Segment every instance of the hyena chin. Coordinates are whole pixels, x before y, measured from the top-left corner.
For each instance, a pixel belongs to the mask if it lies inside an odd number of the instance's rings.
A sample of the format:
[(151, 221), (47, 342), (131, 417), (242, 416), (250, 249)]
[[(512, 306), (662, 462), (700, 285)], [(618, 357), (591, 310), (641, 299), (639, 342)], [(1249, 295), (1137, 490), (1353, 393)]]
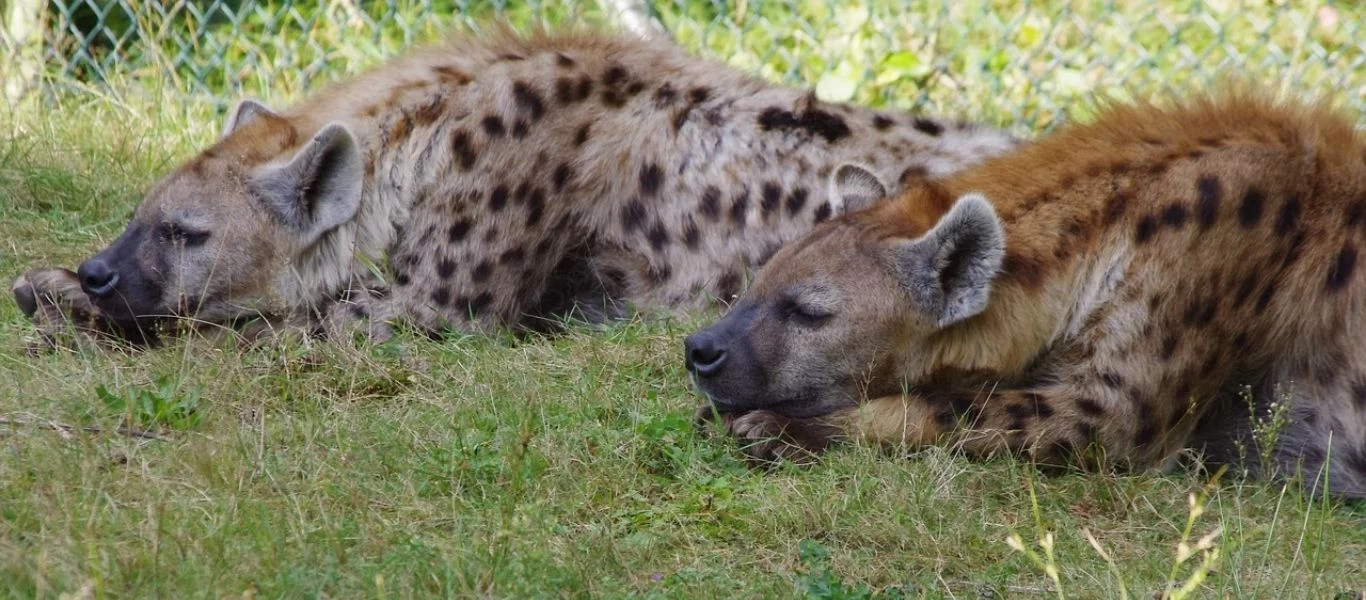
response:
[(151, 188), (121, 236), (74, 272), (38, 269), (16, 281), (15, 294), (24, 310), (45, 326), (71, 321), (71, 310), (106, 332), (150, 328), (169, 316), (220, 324), (248, 317), (325, 333), (349, 321), (366, 320), (373, 336), (386, 336), (388, 322), (400, 321), (426, 331), (537, 327), (564, 313), (598, 320), (636, 311), (678, 311), (732, 299), (744, 289), (751, 273), (783, 245), (815, 225), (879, 199), (832, 194), (826, 183), (836, 165), (853, 162), (890, 189), (953, 172), (1015, 147), (1017, 140), (1002, 131), (978, 125), (817, 101), (808, 91), (778, 86), (683, 52), (668, 42), (583, 32), (513, 34), (505, 29), (482, 37), (463, 37), (398, 58), (278, 112), (250, 100), (232, 110), (220, 139)]

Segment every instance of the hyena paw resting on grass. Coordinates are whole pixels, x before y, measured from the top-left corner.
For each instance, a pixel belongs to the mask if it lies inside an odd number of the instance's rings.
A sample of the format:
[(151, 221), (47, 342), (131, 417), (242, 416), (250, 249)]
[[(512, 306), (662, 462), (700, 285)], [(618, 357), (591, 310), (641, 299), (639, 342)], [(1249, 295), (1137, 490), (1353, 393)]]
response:
[[(818, 101), (805, 90), (781, 87), (687, 54), (668, 42), (586, 33), (539, 33), (523, 37), (504, 31), (483, 37), (464, 37), (399, 58), (278, 112), (248, 100), (233, 110), (220, 140), (152, 187), (119, 238), (73, 272), (38, 270), (18, 280), (15, 294), (42, 327), (75, 321), (90, 331), (149, 337), (160, 322), (179, 317), (220, 325), (249, 319), (325, 333), (355, 319), (404, 323), (427, 332), (535, 327), (560, 314), (599, 320), (637, 311), (684, 310), (735, 297), (775, 250), (819, 223), (878, 199), (831, 194), (827, 184), (833, 167), (853, 160), (892, 190), (919, 179), (939, 177), (1010, 149), (1018, 142), (1002, 131), (976, 125)], [(60, 318), (67, 307), (80, 308), (74, 319)], [(375, 324), (370, 333), (383, 337), (387, 328)]]
[[(1163, 469), (1185, 450), (1203, 451), (1212, 462), (1242, 461), (1262, 476), (1301, 476), (1310, 492), (1366, 499), (1366, 274), (1359, 258), (1366, 249), (1366, 140), (1351, 120), (1323, 105), (1280, 103), (1252, 93), (1227, 93), (1163, 108), (1147, 105), (1113, 107), (1088, 125), (1074, 125), (975, 168), (908, 189), (896, 200), (835, 219), (781, 249), (722, 321), (687, 338), (687, 367), (728, 426), (758, 459), (813, 455), (842, 438), (905, 445), (951, 444), (976, 457), (1012, 451), (1042, 462)], [(1274, 410), (1284, 422), (1274, 439), (1254, 433)], [(871, 179), (850, 179), (856, 196), (881, 194)]]

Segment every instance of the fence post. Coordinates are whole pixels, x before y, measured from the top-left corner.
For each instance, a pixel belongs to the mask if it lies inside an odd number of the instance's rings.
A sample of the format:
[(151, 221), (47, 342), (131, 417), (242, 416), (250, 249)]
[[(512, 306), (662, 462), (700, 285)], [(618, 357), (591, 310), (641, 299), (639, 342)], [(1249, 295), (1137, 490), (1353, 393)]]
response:
[(0, 82), (3, 82), (4, 96), (7, 102), (14, 102), (27, 91), (40, 69), (42, 45), (41, 22), (43, 14), (44, 0), (0, 0), (0, 49), (5, 49), (8, 57), (0, 61)]

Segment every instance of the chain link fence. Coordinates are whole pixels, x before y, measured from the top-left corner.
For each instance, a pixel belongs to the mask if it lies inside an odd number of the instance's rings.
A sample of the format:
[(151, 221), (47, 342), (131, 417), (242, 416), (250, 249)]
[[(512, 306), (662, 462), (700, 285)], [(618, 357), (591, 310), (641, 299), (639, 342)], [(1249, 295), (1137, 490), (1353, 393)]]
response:
[(691, 49), (776, 81), (814, 87), (823, 99), (937, 112), (1029, 129), (1047, 129), (1064, 119), (1084, 117), (1096, 98), (1207, 86), (1229, 76), (1251, 79), (1287, 92), (1329, 92), (1360, 112), (1366, 105), (1366, 7), (1354, 0), (1303, 2), (1280, 0), (1073, 1), (987, 0), (785, 0), (147, 0), (0, 0), (4, 20), (0, 38), (0, 70), (8, 95), (101, 87), (174, 93), (186, 101), (210, 101), (222, 107), (243, 94), (294, 97), (314, 84), (365, 69), (413, 44), (433, 40), (452, 31), (476, 31), (501, 18), (520, 28), (568, 23), (661, 32)]

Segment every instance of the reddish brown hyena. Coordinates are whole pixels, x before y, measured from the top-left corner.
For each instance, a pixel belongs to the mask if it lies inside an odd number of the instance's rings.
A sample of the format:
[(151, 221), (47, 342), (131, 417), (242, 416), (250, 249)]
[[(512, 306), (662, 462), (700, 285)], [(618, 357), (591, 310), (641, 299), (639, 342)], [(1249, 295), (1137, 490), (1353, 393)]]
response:
[(777, 248), (818, 224), (876, 199), (829, 194), (828, 179), (834, 165), (856, 161), (889, 187), (946, 174), (1014, 147), (1014, 137), (995, 129), (959, 122), (817, 101), (808, 91), (778, 86), (683, 52), (667, 41), (580, 32), (513, 34), (503, 31), (413, 52), (278, 112), (250, 100), (233, 110), (220, 140), (176, 169), (147, 193), (123, 234), (74, 273), (40, 268), (19, 279), (14, 290), (25, 311), (46, 326), (68, 321), (134, 338), (166, 316), (192, 316), (200, 322), (225, 323), (252, 317), (259, 324), (299, 323), (318, 331), (367, 317), (374, 335), (387, 335), (386, 321), (405, 322), (426, 331), (534, 326), (550, 316), (573, 312), (593, 320), (639, 310), (680, 310), (734, 297)]
[[(900, 444), (954, 444), (973, 456), (1016, 451), (1042, 461), (1101, 460), (1105, 465), (1160, 469), (1187, 449), (1203, 450), (1213, 461), (1272, 459), (1252, 467), (1263, 474), (1302, 475), (1310, 490), (1348, 498), (1366, 498), (1366, 279), (1358, 257), (1366, 247), (1366, 140), (1347, 118), (1323, 104), (1284, 103), (1244, 91), (1188, 100), (1166, 108), (1145, 104), (1109, 108), (1093, 124), (1075, 125), (974, 168), (908, 189), (896, 200), (835, 219), (782, 249), (722, 321), (687, 338), (687, 366), (728, 425), (756, 457), (809, 456), (837, 438)], [(856, 195), (880, 195), (874, 178), (836, 178)], [(1284, 422), (1271, 448), (1254, 431), (1274, 413)]]

